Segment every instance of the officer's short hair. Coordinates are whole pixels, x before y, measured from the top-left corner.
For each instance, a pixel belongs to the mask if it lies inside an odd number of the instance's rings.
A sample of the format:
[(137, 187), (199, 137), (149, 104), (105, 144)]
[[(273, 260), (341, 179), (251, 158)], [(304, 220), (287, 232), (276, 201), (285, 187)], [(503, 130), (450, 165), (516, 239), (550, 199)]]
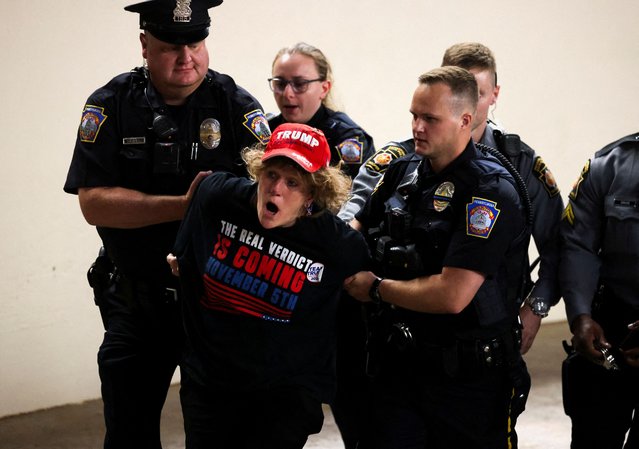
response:
[(480, 43), (474, 42), (464, 42), (453, 45), (445, 51), (442, 61), (442, 66), (457, 66), (469, 70), (474, 69), (487, 70), (494, 75), (494, 86), (497, 86), (497, 77), (496, 60), (492, 51), (486, 46)]
[(453, 111), (456, 113), (461, 113), (463, 106), (468, 106), (474, 114), (477, 106), (479, 96), (477, 83), (474, 75), (467, 70), (456, 66), (444, 66), (429, 71), (421, 75), (418, 79), (420, 84), (431, 85), (438, 83), (442, 83), (446, 85), (450, 88), (454, 98), (453, 105)]

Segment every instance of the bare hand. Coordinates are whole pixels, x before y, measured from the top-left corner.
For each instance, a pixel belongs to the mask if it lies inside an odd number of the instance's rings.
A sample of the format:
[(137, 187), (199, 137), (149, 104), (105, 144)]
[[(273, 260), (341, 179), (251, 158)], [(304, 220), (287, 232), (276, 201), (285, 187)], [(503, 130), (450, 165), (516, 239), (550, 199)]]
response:
[(179, 276), (179, 269), (177, 257), (175, 256), (171, 253), (169, 253), (166, 259), (168, 264), (170, 265), (172, 274), (175, 276)]
[(599, 324), (592, 319), (590, 315), (582, 314), (575, 319), (571, 327), (573, 334), (572, 343), (576, 351), (594, 363), (602, 365), (604, 360), (603, 356), (599, 348), (611, 349), (611, 346), (606, 339), (603, 330)]
[(354, 298), (362, 302), (367, 302), (371, 301), (369, 294), (371, 286), (376, 277), (371, 271), (362, 271), (350, 277), (345, 280), (343, 285), (347, 293)]
[(532, 310), (529, 305), (525, 305), (520, 308), (520, 319), (523, 327), (522, 334), (522, 341), (520, 350), (521, 354), (526, 354), (531, 347), (540, 327), (542, 318), (532, 312)]
[(636, 333), (639, 329), (639, 321), (635, 321), (627, 326), (629, 331), (628, 335), (621, 344), (621, 347), (627, 349), (621, 349), (620, 351), (626, 362), (630, 367), (635, 368), (639, 368), (639, 347), (634, 347), (637, 341), (636, 337)]
[(191, 183), (188, 190), (186, 194), (186, 202), (188, 206), (198, 186), (201, 181), (212, 173), (212, 171), (200, 171), (195, 177)]
[(626, 363), (631, 367), (634, 368), (639, 368), (639, 348), (633, 348), (626, 350), (622, 350), (620, 351), (624, 358)]

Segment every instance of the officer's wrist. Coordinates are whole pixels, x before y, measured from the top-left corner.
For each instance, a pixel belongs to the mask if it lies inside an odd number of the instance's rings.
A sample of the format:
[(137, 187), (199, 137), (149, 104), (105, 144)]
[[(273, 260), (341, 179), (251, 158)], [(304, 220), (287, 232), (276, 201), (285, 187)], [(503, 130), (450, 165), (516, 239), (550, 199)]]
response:
[(371, 285), (370, 289), (369, 290), (369, 296), (372, 302), (376, 304), (381, 304), (382, 300), (381, 294), (379, 289), (381, 284), (384, 279), (380, 277), (376, 277)]
[(530, 296), (526, 298), (525, 303), (531, 310), (533, 314), (543, 319), (548, 316), (550, 307), (549, 302), (545, 298), (541, 297), (532, 297)]

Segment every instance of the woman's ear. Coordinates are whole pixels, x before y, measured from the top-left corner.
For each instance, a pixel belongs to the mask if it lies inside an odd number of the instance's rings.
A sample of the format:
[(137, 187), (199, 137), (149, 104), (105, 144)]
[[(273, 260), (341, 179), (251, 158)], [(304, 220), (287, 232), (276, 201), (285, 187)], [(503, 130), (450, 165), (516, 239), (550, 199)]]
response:
[(322, 82), (322, 91), (320, 97), (321, 100), (323, 101), (327, 96), (331, 88), (331, 81), (327, 80), (323, 81)]

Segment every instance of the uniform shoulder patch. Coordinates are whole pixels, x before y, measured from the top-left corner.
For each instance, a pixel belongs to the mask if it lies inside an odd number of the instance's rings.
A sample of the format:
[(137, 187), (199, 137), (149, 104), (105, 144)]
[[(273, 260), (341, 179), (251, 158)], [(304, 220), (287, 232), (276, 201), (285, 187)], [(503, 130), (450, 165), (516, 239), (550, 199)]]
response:
[(574, 212), (572, 208), (572, 203), (569, 202), (567, 206), (565, 208), (562, 214), (562, 215), (561, 219), (566, 221), (571, 225), (569, 226), (574, 226), (575, 218)]
[(538, 179), (542, 184), (551, 198), (559, 194), (559, 189), (554, 176), (541, 157), (537, 156), (534, 162), (533, 171)]
[(466, 225), (467, 235), (488, 239), (489, 236), (495, 224), (500, 213), (500, 210), (496, 207), (498, 203), (481, 198), (473, 197), (471, 203), (467, 204)]
[(268, 143), (268, 141), (271, 135), (271, 131), (267, 119), (262, 110), (256, 109), (244, 115), (245, 120), (243, 124), (256, 138), (260, 142), (264, 144)]
[(366, 169), (373, 172), (382, 173), (385, 171), (392, 160), (406, 155), (406, 151), (401, 147), (394, 145), (389, 145), (376, 152), (366, 163)]
[(356, 164), (362, 162), (364, 144), (358, 138), (354, 137), (355, 138), (349, 138), (341, 142), (337, 147), (339, 153), (342, 160), (347, 164)]
[(579, 189), (582, 183), (586, 178), (589, 172), (590, 168), (590, 160), (588, 160), (584, 166), (577, 181), (574, 183), (571, 191), (568, 197), (573, 201), (577, 199)]
[(79, 128), (79, 135), (80, 141), (90, 143), (95, 143), (96, 140), (101, 127), (106, 120), (108, 116), (104, 114), (104, 108), (102, 107), (86, 104), (82, 114), (81, 122)]

